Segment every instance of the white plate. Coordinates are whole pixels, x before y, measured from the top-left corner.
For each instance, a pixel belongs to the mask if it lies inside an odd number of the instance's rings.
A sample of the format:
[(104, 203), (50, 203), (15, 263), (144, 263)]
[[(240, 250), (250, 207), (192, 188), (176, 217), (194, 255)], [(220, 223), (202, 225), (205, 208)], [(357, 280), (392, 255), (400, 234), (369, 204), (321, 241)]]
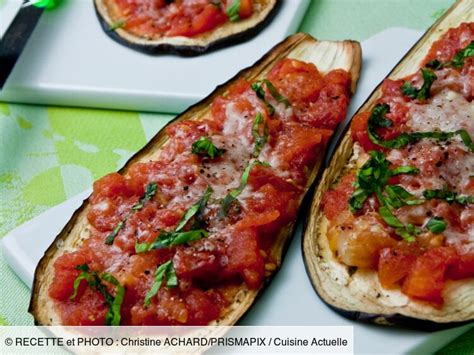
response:
[(209, 94), (218, 85), (229, 79), (241, 69), (252, 64), (274, 45), (284, 39), (287, 35), (296, 31), (310, 2), (309, 0), (285, 0), (275, 18), (253, 39), (241, 44), (221, 49), (199, 57), (185, 58), (169, 55), (152, 56), (137, 52), (117, 43), (106, 35), (102, 29), (95, 13), (92, 0), (70, 0), (51, 12), (46, 11), (43, 15), (3, 89), (0, 93), (0, 101), (123, 109), (142, 111), (169, 112), (177, 113)]
[(22, 0), (0, 0), (0, 41), (10, 25), (21, 7), (23, 2)]
[[(354, 325), (355, 347), (357, 353), (404, 353), (408, 352), (429, 353), (439, 348), (467, 329), (459, 328), (429, 334), (422, 331), (393, 329), (352, 322), (335, 313), (320, 300), (312, 288), (304, 268), (301, 250), (301, 223), (291, 244), (281, 270), (241, 323), (247, 325)], [(87, 191), (49, 210), (14, 230), (7, 236), (3, 238), (3, 250), (5, 258), (12, 268), (27, 285), (31, 286), (35, 267), (44, 252), (69, 218), (74, 210), (79, 207), (83, 199), (91, 192)], [(375, 87), (401, 58), (401, 53), (405, 53), (420, 36), (420, 32), (399, 28), (393, 28), (378, 34), (362, 43), (364, 62), (358, 90), (352, 101), (349, 115), (353, 114)]]

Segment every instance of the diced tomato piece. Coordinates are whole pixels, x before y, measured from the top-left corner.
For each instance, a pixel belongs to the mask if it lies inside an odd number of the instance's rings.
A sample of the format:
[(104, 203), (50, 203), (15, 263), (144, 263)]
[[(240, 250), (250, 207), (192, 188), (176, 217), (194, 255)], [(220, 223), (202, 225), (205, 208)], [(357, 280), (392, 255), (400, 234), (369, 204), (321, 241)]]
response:
[(194, 288), (187, 293), (185, 297), (186, 306), (188, 310), (189, 317), (187, 321), (187, 325), (207, 325), (211, 321), (218, 318), (220, 314), (220, 311), (224, 304), (222, 297), (216, 292), (209, 291), (207, 292)]
[(357, 218), (353, 218), (349, 211), (343, 214), (348, 217), (341, 223), (333, 225), (328, 230), (327, 236), (331, 250), (336, 253), (337, 257), (346, 265), (373, 269), (377, 267), (380, 250), (387, 247), (392, 247), (396, 245), (396, 240), (392, 238), (382, 223), (379, 219), (378, 214), (374, 213), (365, 214)]
[[(286, 131), (282, 132), (279, 138), (279, 142), (275, 148), (276, 152), (279, 157), (280, 168), (286, 170), (300, 172), (304, 169), (304, 167), (312, 164), (318, 156), (318, 152), (322, 150), (326, 141), (329, 136), (331, 131), (309, 127), (303, 127), (295, 125), (287, 125)], [(296, 182), (301, 183), (301, 181)]]
[(353, 117), (351, 124), (351, 133), (353, 140), (359, 143), (363, 149), (367, 152), (371, 150), (381, 150), (382, 148), (371, 141), (367, 132), (368, 122), (371, 112), (364, 112), (358, 114)]
[(458, 262), (459, 258), (454, 248), (441, 246), (429, 250), (422, 255), (418, 257), (410, 272), (404, 282), (402, 289), (404, 293), (413, 298), (429, 302), (436, 306), (441, 306), (443, 302), (442, 292), (445, 284), (446, 276), (446, 270), (452, 265), (454, 265)]
[(258, 238), (256, 232), (249, 229), (245, 230), (237, 231), (232, 232), (232, 238), (227, 240), (228, 245), (227, 250), (228, 263), (225, 269), (225, 273), (230, 276), (237, 275), (241, 276), (249, 288), (257, 288), (260, 286), (264, 276), (264, 260), (260, 253), (260, 249), (258, 243)]
[(268, 78), (279, 91), (293, 104), (298, 102), (311, 101), (316, 100), (323, 85), (322, 75), (319, 72), (315, 65), (311, 63), (307, 63), (294, 59), (287, 58), (278, 62), (272, 69), (268, 76)]
[(325, 75), (323, 79), (324, 84), (317, 99), (307, 102), (295, 104), (296, 110), (296, 115), (299, 121), (304, 122), (316, 128), (324, 128), (333, 130), (345, 117), (350, 95), (350, 86), (351, 82), (349, 74), (342, 70), (334, 70)]
[(387, 248), (381, 249), (379, 253), (378, 270), (378, 274), (381, 285), (385, 288), (392, 288), (406, 277), (415, 263), (417, 256), (414, 251), (407, 248), (393, 247), (395, 248)]
[(215, 240), (200, 240), (187, 247), (182, 247), (178, 248), (174, 256), (173, 261), (178, 277), (181, 278), (181, 277), (203, 281), (210, 281), (218, 279), (223, 260), (222, 259), (226, 252), (225, 244), (224, 244)]
[(246, 18), (252, 15), (253, 11), (253, 0), (240, 0), (240, 6), (239, 13), (239, 17), (242, 19)]
[(459, 256), (459, 261), (449, 266), (447, 272), (447, 278), (455, 280), (474, 277), (474, 253), (464, 254)]
[(301, 189), (293, 183), (291, 183), (277, 175), (276, 175), (270, 167), (266, 167), (259, 165), (255, 165), (252, 169), (249, 175), (248, 184), (255, 190), (257, 190), (266, 184), (270, 183), (273, 186), (280, 191), (298, 191)]
[(126, 180), (121, 174), (117, 173), (111, 173), (106, 175), (93, 183), (93, 199), (97, 200), (103, 197), (130, 196), (134, 192), (130, 190)]
[(104, 297), (100, 292), (87, 287), (80, 298), (76, 301), (65, 303), (61, 303), (59, 308), (63, 311), (61, 312), (62, 318), (62, 324), (67, 326), (70, 325), (75, 325), (84, 326), (93, 325), (100, 326), (105, 324), (105, 314), (107, 313), (108, 307)]
[(236, 226), (237, 229), (246, 229), (252, 227), (264, 226), (276, 220), (281, 216), (278, 210), (271, 210), (267, 211), (257, 214), (252, 214), (246, 217), (237, 223)]
[(323, 211), (325, 216), (331, 221), (338, 217), (342, 212), (349, 210), (349, 206), (348, 201), (354, 190), (353, 184), (355, 181), (355, 174), (350, 174), (345, 176), (344, 176), (334, 189), (328, 191), (323, 195), (322, 204)]
[[(75, 268), (80, 265), (89, 263), (90, 257), (88, 254), (81, 251), (64, 254), (57, 258), (54, 264), (54, 268), (55, 272), (53, 281), (49, 289), (49, 294), (52, 298), (63, 301), (68, 299), (72, 295), (74, 290), (73, 288), (74, 282), (81, 272)], [(86, 283), (85, 281), (80, 284), (78, 291), (77, 298), (80, 298), (86, 287)]]
[(201, 33), (206, 32), (216, 27), (220, 24), (226, 21), (226, 17), (216, 6), (212, 4), (208, 4), (203, 11), (193, 18), (192, 23), (192, 30), (191, 35), (197, 34)]
[(459, 50), (465, 48), (474, 38), (474, 23), (466, 23), (466, 22), (457, 27), (449, 29), (440, 39), (434, 42), (427, 56), (423, 62), (423, 65), (434, 59), (437, 59), (442, 62), (447, 62), (451, 60)]

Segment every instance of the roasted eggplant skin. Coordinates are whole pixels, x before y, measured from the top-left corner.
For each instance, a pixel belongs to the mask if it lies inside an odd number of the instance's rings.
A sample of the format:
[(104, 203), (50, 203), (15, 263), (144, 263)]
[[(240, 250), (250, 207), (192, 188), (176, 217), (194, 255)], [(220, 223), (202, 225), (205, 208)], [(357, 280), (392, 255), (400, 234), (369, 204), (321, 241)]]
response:
[[(271, 8), (263, 19), (246, 29), (232, 33), (232, 31), (227, 35), (222, 36), (204, 45), (194, 44), (180, 44), (164, 43), (154, 44), (150, 40), (148, 44), (146, 40), (138, 42), (124, 36), (126, 32), (124, 29), (111, 30), (111, 23), (106, 20), (103, 14), (104, 0), (94, 0), (94, 6), (97, 17), (104, 32), (115, 41), (131, 49), (150, 55), (172, 54), (187, 57), (199, 56), (205, 53), (245, 42), (253, 38), (258, 34), (272, 21), (279, 11), (283, 2), (288, 0), (269, 0)], [(252, 20), (253, 14), (250, 18), (242, 21)]]
[[(241, 71), (228, 81), (215, 89), (211, 94), (201, 101), (195, 104), (171, 121), (156, 134), (143, 148), (130, 158), (124, 166), (118, 172), (122, 174), (126, 173), (128, 167), (136, 161), (153, 153), (165, 143), (167, 139), (165, 128), (177, 121), (201, 117), (203, 108), (209, 107), (213, 100), (224, 93), (231, 84), (241, 78), (255, 78), (271, 66), (278, 60), (287, 56), (297, 49), (306, 45), (315, 45), (320, 43), (309, 35), (303, 33), (299, 33), (289, 37), (274, 47), (263, 57), (252, 66)], [(84, 215), (89, 199), (86, 199), (78, 210), (76, 210), (69, 221), (47, 250), (36, 268), (29, 308), (29, 313), (33, 314), (35, 325), (50, 325), (58, 323), (54, 310), (46, 295), (49, 284), (45, 284), (49, 269), (55, 257), (61, 250), (72, 246), (67, 244), (70, 236), (75, 240), (79, 239), (74, 235), (84, 222)], [(295, 224), (289, 225), (280, 232), (272, 249), (272, 255), (276, 256), (277, 269), (268, 277), (266, 277), (261, 287), (256, 290), (250, 290), (245, 287), (235, 297), (226, 314), (210, 325), (234, 325), (245, 315), (255, 301), (270, 282), (281, 266), (282, 262), (292, 238)], [(326, 67), (333, 69), (334, 62), (346, 60), (350, 65), (346, 70), (350, 72), (352, 81), (351, 92), (354, 93), (359, 76), (361, 61), (361, 49), (359, 43), (354, 41), (346, 41), (342, 42), (333, 42), (342, 45), (344, 49), (334, 50), (333, 55), (338, 54), (340, 58), (329, 57)], [(320, 174), (320, 166), (316, 166), (310, 181), (315, 181)], [(300, 212), (303, 208), (304, 201), (300, 205)], [(346, 50), (350, 53), (345, 55), (341, 54)], [(321, 42), (325, 44), (327, 49), (327, 42)], [(319, 163), (323, 161), (321, 156)], [(306, 192), (310, 185), (308, 184)]]
[[(367, 311), (363, 304), (350, 304), (340, 297), (337, 289), (330, 289), (335, 285), (325, 284), (321, 277), (329, 278), (321, 266), (325, 250), (321, 250), (319, 243), (319, 238), (326, 238), (322, 229), (322, 212), (320, 206), (321, 197), (333, 184), (343, 171), (345, 165), (351, 156), (353, 144), (350, 129), (350, 121), (346, 126), (337, 139), (334, 152), (327, 156), (324, 161), (328, 162), (323, 172), (318, 186), (312, 191), (313, 201), (307, 211), (304, 225), (302, 243), (302, 253), (306, 271), (313, 288), (320, 299), (330, 308), (339, 314), (351, 320), (372, 324), (429, 331), (434, 331), (456, 327), (470, 323), (474, 320), (474, 303), (471, 307), (468, 319), (458, 319), (455, 314), (442, 317), (423, 316), (419, 317), (415, 314), (404, 314), (400, 312), (394, 312), (390, 307), (386, 306), (383, 312), (373, 312)], [(433, 42), (449, 28), (456, 27), (463, 21), (473, 21), (472, 6), (471, 0), (458, 0), (443, 16), (434, 23), (399, 62), (386, 77), (403, 77), (417, 70), (420, 63)], [(369, 111), (374, 105), (379, 96), (381, 82), (372, 92), (356, 113)], [(350, 279), (358, 272), (346, 266)], [(364, 300), (368, 303), (375, 302), (370, 295), (363, 295)], [(474, 293), (473, 283), (468, 278), (469, 286), (469, 292)]]

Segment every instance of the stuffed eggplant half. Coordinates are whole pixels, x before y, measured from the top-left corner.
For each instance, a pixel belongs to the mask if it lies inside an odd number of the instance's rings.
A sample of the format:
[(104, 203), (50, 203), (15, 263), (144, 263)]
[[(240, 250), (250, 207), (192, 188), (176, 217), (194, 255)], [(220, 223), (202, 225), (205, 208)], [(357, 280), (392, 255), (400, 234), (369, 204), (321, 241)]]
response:
[(157, 1), (145, 0), (132, 1), (120, 0), (94, 0), (96, 12), (104, 30), (109, 36), (120, 43), (136, 50), (151, 54), (170, 53), (185, 55), (199, 55), (209, 50), (246, 41), (253, 37), (271, 21), (281, 5), (282, 0), (183, 0), (169, 1), (161, 0)]
[(307, 271), (315, 289), (323, 301), (347, 317), (384, 324), (402, 323), (436, 328), (474, 319), (474, 106), (472, 102), (474, 90), (474, 15), (471, 1), (462, 1), (455, 4), (442, 19), (432, 27), (374, 92), (354, 117), (349, 130), (338, 146), (315, 194), (305, 231), (303, 249)]
[(232, 325), (249, 309), (256, 297), (280, 266), (303, 197), (318, 173), (325, 147), (335, 128), (344, 117), (359, 74), (361, 56), (359, 44), (351, 41), (335, 42), (318, 41), (305, 34), (296, 34), (283, 41), (252, 67), (244, 70), (205, 99), (184, 112), (162, 130), (118, 172), (107, 175), (94, 183), (93, 192), (55, 240), (37, 266), (30, 308), (38, 325), (65, 325)]

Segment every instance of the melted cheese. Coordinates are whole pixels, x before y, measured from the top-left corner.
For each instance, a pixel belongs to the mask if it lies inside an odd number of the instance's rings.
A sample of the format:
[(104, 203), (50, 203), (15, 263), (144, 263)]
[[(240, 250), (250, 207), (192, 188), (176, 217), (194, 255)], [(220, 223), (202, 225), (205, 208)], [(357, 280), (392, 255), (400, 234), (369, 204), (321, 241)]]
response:
[(439, 93), (427, 104), (417, 104), (413, 103), (410, 109), (409, 114), (410, 119), (407, 123), (411, 130), (421, 132), (439, 130), (447, 132), (463, 129), (467, 130), (472, 138), (474, 135), (474, 105), (458, 93), (449, 89), (444, 89)]

